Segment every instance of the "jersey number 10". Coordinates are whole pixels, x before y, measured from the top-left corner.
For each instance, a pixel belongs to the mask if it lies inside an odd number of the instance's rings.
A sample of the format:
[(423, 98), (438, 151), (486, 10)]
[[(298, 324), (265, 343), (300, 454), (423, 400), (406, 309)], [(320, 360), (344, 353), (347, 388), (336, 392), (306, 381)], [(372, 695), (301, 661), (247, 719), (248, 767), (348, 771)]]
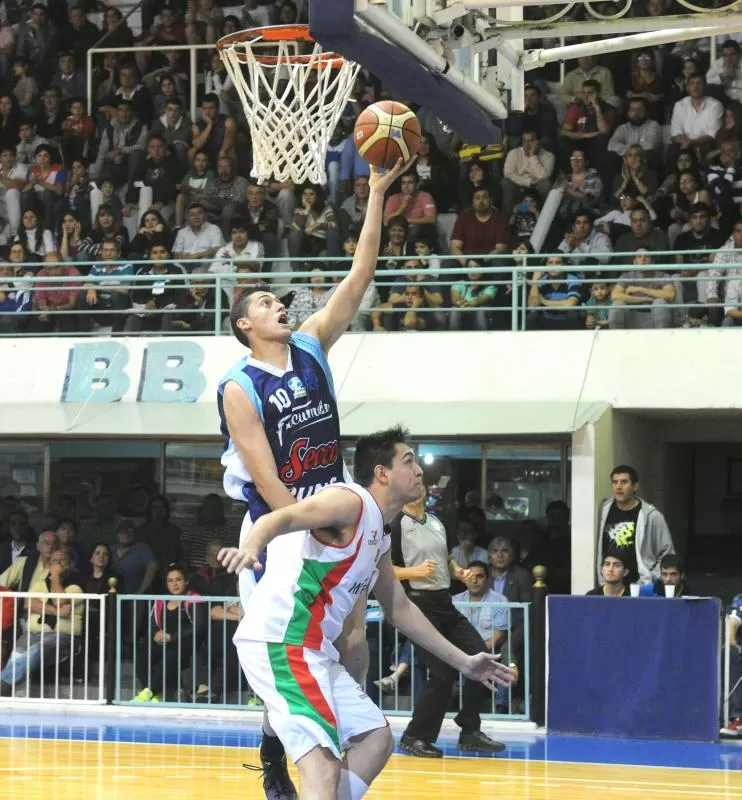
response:
[(280, 411), (287, 409), (291, 406), (291, 401), (287, 392), (281, 388), (269, 397), (269, 402), (271, 403)]

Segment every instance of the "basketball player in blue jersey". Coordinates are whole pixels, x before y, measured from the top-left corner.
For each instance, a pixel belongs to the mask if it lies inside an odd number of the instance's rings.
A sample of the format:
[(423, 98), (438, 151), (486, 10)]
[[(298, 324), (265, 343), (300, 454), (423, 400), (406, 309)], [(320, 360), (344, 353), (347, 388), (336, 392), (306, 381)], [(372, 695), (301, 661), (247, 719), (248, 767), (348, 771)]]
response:
[[(374, 275), (382, 230), (382, 215), (385, 193), (412, 162), (403, 165), (401, 160), (387, 173), (371, 168), (370, 191), (366, 216), (350, 271), (337, 288), (327, 305), (309, 318), (296, 333), (291, 334), (285, 305), (263, 284), (244, 290), (231, 309), (230, 320), (234, 336), (251, 351), (235, 364), (219, 384), (218, 403), (226, 446), (222, 459), (225, 493), (248, 504), (239, 540), (243, 542), (257, 518), (310, 496), (323, 486), (348, 480), (341, 454), (339, 420), (332, 376), (327, 360), (328, 351), (349, 326)], [(283, 747), (264, 719), (264, 735), (260, 750), (264, 789), (267, 800), (292, 800), (297, 794), (288, 774)], [(365, 632), (366, 597), (361, 596), (346, 624), (341, 639), (336, 643), (346, 669), (362, 685), (369, 660)], [(240, 572), (240, 595), (244, 609), (257, 579), (251, 570)], [(221, 562), (229, 560), (237, 548), (225, 548), (219, 555)]]

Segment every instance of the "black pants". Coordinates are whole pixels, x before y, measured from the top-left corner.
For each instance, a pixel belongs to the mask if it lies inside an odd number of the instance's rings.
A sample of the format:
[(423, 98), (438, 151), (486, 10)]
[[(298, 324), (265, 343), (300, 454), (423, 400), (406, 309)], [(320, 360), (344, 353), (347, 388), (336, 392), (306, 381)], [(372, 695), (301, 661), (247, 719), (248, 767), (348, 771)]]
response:
[[(458, 672), (423, 649), (417, 648), (422, 660), (429, 671), (429, 677), (422, 691), (418, 696), (413, 714), (405, 732), (411, 738), (433, 742), (437, 741)], [(425, 616), (446, 639), (469, 655), (486, 651), (484, 641), (477, 631), (461, 613), (455, 609), (448, 591), (413, 591), (409, 593), (410, 600), (415, 603)], [(481, 721), (479, 712), (483, 705), (483, 699), (489, 691), (481, 683), (465, 680), (461, 707), (454, 721), (466, 734), (480, 729)]]

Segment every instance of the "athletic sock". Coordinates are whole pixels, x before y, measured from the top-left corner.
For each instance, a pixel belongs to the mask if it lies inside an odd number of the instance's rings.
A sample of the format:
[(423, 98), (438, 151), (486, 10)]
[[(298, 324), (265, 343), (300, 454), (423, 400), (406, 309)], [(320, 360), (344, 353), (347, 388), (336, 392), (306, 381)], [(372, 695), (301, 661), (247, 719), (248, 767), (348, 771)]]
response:
[(365, 795), (369, 788), (357, 775), (343, 768), (341, 772), (338, 790), (338, 800), (360, 800)]
[(285, 755), (285, 750), (279, 738), (263, 732), (263, 736), (260, 747), (260, 755), (261, 759), (270, 761), (280, 759)]

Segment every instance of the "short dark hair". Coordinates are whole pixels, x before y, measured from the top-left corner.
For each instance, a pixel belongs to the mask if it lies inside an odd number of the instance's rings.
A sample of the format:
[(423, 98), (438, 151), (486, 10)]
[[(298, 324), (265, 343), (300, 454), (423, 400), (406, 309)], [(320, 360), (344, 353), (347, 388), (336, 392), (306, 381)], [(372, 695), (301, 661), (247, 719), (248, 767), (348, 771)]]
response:
[(525, 136), (526, 135), (531, 135), (535, 136), (538, 141), (539, 137), (539, 132), (536, 130), (532, 128), (524, 128), (521, 134), (521, 138)]
[(420, 179), (416, 169), (413, 167), (405, 171), (401, 177), (413, 177), (417, 183)]
[(356, 444), (353, 466), (353, 475), (355, 482), (364, 487), (370, 486), (374, 481), (376, 466), (391, 467), (397, 444), (406, 442), (409, 437), (409, 431), (400, 425), (359, 438)]
[(409, 222), (404, 216), (400, 215), (396, 215), (391, 217), (388, 221), (386, 226), (387, 230), (391, 229), (393, 227), (402, 227), (406, 230), (410, 229), (409, 228)]
[(635, 484), (639, 482), (639, 476), (636, 469), (629, 465), (621, 464), (614, 467), (610, 474), (611, 479), (618, 474), (627, 474), (632, 484)]
[(264, 282), (258, 282), (246, 288), (237, 298), (231, 307), (229, 316), (231, 329), (238, 341), (246, 347), (250, 347), (248, 336), (238, 327), (237, 322), (246, 316), (249, 306), (250, 300), (252, 295), (258, 292), (272, 292), (271, 286)]
[(648, 108), (648, 104), (646, 98), (640, 96), (631, 97), (628, 101), (628, 105), (637, 102), (643, 105), (645, 112)]
[(117, 252), (121, 253), (121, 243), (114, 237), (104, 237), (101, 241), (101, 251), (103, 246), (107, 244), (113, 244), (116, 248)]
[(588, 87), (594, 89), (599, 96), (601, 89), (600, 85), (597, 80), (589, 79), (582, 82), (582, 88)]
[(698, 202), (690, 205), (689, 210), (689, 216), (698, 213), (704, 213), (708, 216), (710, 216), (711, 212), (707, 204), (702, 202)]
[[(166, 105), (174, 105), (180, 107), (178, 108), (183, 108), (183, 101), (178, 96), (173, 96), (167, 99)], [(203, 152), (202, 150), (198, 152)]]
[(474, 560), (468, 563), (468, 570), (476, 567), (484, 570), (486, 574), (489, 572), (489, 566), (484, 562), (480, 560)]
[(721, 48), (722, 50), (727, 49), (734, 49), (735, 52), (738, 53), (740, 52), (740, 47), (739, 43), (734, 40), (729, 39), (729, 40), (724, 41)]
[(215, 104), (218, 108), (220, 105), (220, 101), (218, 95), (215, 93), (207, 93), (204, 97), (201, 104), (202, 106), (207, 103), (211, 103)]
[(686, 85), (690, 80), (698, 78), (705, 84), (706, 78), (703, 72), (698, 71), (690, 74), (686, 79)]
[(623, 552), (617, 549), (611, 548), (605, 552), (602, 559), (601, 564), (602, 566), (607, 558), (611, 558), (619, 560), (626, 570), (626, 557)]
[(247, 231), (248, 227), (247, 222), (245, 218), (240, 216), (236, 216), (231, 219), (230, 224), (230, 232), (237, 230), (243, 230)]
[(528, 90), (532, 90), (536, 92), (540, 96), (542, 96), (542, 92), (540, 88), (536, 85), (531, 83), (525, 85), (524, 90), (524, 91)]
[(687, 313), (689, 319), (696, 319), (701, 320), (709, 316), (709, 308), (704, 305), (695, 305), (688, 308)]
[(677, 568), (682, 575), (685, 571), (685, 566), (683, 561), (677, 554), (668, 554), (661, 559), (660, 564), (660, 569), (670, 569)]

